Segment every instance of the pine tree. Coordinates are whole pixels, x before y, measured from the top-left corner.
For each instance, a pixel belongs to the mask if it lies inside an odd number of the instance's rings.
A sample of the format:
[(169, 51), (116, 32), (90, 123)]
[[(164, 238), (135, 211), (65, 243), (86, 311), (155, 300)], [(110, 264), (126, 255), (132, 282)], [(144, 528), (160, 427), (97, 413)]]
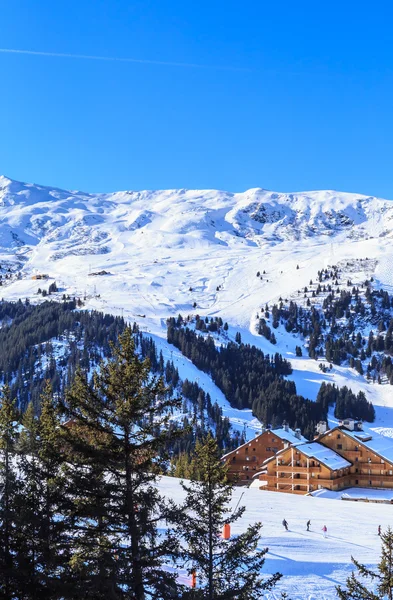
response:
[(0, 420), (0, 597), (9, 600), (17, 596), (18, 592), (17, 582), (18, 578), (18, 569), (15, 556), (18, 548), (18, 507), (19, 485), (15, 465), (15, 452), (17, 425), (17, 415), (14, 403), (11, 399), (9, 387), (4, 385), (1, 393)]
[(18, 551), (16, 556), (20, 585), (21, 597), (26, 598), (54, 599), (65, 597), (62, 588), (64, 584), (63, 577), (68, 565), (70, 540), (65, 529), (64, 513), (67, 509), (65, 494), (65, 480), (62, 472), (63, 462), (59, 415), (55, 405), (51, 388), (48, 381), (41, 397), (41, 414), (39, 419), (35, 417), (33, 408), (30, 403), (22, 419), (23, 428), (18, 441), (18, 466), (22, 482), (22, 490), (19, 499)]
[(226, 541), (219, 536), (224, 525), (236, 522), (243, 514), (246, 508), (242, 507), (233, 512), (227, 507), (232, 495), (232, 486), (226, 480), (226, 468), (219, 460), (217, 443), (210, 434), (205, 442), (197, 444), (195, 452), (195, 462), (198, 469), (198, 478), (192, 477), (189, 484), (183, 482), (182, 486), (187, 493), (185, 503), (180, 512), (183, 516), (181, 526), (181, 532), (187, 545), (186, 554), (187, 558), (186, 565), (190, 573), (196, 572), (198, 585), (196, 589), (186, 590), (183, 595), (184, 600), (227, 600), (231, 599), (242, 600), (260, 599), (262, 590), (270, 590), (282, 576), (278, 573), (267, 579), (263, 579), (260, 572), (263, 566), (267, 549), (256, 550), (260, 539), (261, 522), (251, 526), (243, 533)]
[[(393, 600), (393, 531), (388, 527), (387, 531), (381, 534), (381, 540), (382, 544), (381, 555), (376, 572), (361, 564), (352, 557), (352, 561), (359, 573), (355, 575), (354, 571), (347, 579), (347, 589), (345, 590), (338, 586), (336, 588), (338, 596), (341, 600)], [(373, 592), (367, 586), (367, 580), (375, 583)]]
[(179, 407), (179, 402), (169, 398), (162, 379), (150, 376), (150, 361), (138, 359), (131, 329), (127, 328), (119, 339), (119, 346), (112, 348), (113, 356), (107, 363), (103, 362), (90, 383), (82, 373), (78, 373), (75, 381), (67, 396), (64, 408), (73, 421), (67, 432), (67, 441), (70, 462), (74, 466), (71, 479), (74, 491), (73, 512), (78, 545), (71, 561), (71, 566), (85, 593), (89, 594), (86, 584), (94, 586), (87, 598), (123, 598), (141, 600), (177, 597), (176, 576), (163, 568), (164, 564), (176, 550), (176, 540), (170, 534), (158, 536), (157, 523), (166, 517), (167, 511), (154, 483), (158, 473), (167, 463), (167, 431), (171, 408)]

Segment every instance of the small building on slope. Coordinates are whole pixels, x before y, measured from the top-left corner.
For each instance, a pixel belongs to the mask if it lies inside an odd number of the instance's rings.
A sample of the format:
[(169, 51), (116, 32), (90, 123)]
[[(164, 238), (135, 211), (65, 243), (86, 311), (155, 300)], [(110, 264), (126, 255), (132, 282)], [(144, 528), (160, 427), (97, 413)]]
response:
[(293, 445), (300, 444), (308, 440), (301, 435), (300, 429), (294, 430), (290, 429), (285, 423), (281, 428), (269, 429), (263, 429), (261, 434), (257, 435), (254, 439), (243, 444), (234, 450), (224, 455), (221, 459), (228, 467), (228, 479), (234, 483), (241, 485), (248, 485), (265, 460), (276, 455), (280, 451)]

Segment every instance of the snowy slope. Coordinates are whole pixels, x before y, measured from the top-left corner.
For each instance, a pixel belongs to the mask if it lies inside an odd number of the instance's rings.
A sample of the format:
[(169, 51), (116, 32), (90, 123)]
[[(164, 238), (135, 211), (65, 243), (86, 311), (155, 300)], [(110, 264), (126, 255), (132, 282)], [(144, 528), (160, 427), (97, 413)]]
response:
[[(351, 573), (351, 556), (373, 568), (377, 564), (380, 553), (380, 540), (377, 534), (379, 524), (383, 529), (392, 524), (392, 505), (356, 502), (265, 492), (255, 489), (236, 488), (234, 492), (233, 503), (235, 505), (244, 491), (241, 504), (246, 506), (246, 511), (241, 519), (232, 526), (233, 535), (242, 532), (250, 524), (261, 521), (263, 525), (260, 547), (269, 549), (264, 569), (265, 574), (272, 574), (278, 571), (284, 575), (279, 586), (270, 594), (266, 596), (267, 600), (279, 600), (281, 591), (285, 591), (292, 600), (332, 600), (337, 597), (335, 593), (335, 585), (345, 584), (346, 577)], [(159, 485), (161, 491), (168, 497), (172, 497), (177, 503), (185, 496), (177, 479), (163, 477)], [(285, 531), (281, 523), (284, 517), (289, 523), (289, 532)], [(322, 528), (325, 524), (328, 529), (328, 537), (324, 540)], [(311, 519), (311, 532), (306, 532), (306, 522)]]
[[(340, 366), (323, 375), (314, 360), (295, 358), (295, 347), (300, 341), (284, 331), (277, 331), (277, 347), (256, 334), (256, 314), (262, 305), (291, 296), (322, 268), (345, 260), (369, 257), (376, 283), (392, 293), (393, 289), (393, 202), (363, 195), (324, 191), (282, 194), (255, 188), (239, 194), (213, 190), (126, 191), (109, 194), (92, 194), (21, 183), (0, 176), (0, 259), (3, 282), (1, 293), (5, 299), (31, 298), (34, 302), (43, 300), (36, 292), (55, 280), (60, 289), (59, 299), (63, 293), (86, 298), (86, 307), (122, 315), (153, 335), (167, 357), (173, 356), (182, 378), (193, 376), (224, 408), (238, 428), (249, 423), (249, 436), (254, 435), (256, 426), (250, 413), (244, 415), (232, 410), (214, 384), (167, 344), (165, 322), (168, 316), (192, 313), (221, 317), (230, 324), (230, 337), (240, 330), (243, 340), (257, 345), (267, 352), (279, 351), (293, 363), (295, 379), (299, 393), (314, 399), (322, 380), (351, 385), (355, 392), (362, 388), (377, 407), (377, 427), (393, 427), (393, 400), (390, 387), (369, 384), (353, 370)], [(36, 273), (49, 273), (48, 283), (31, 279)], [(359, 279), (371, 276), (367, 273), (357, 273)], [(262, 280), (255, 275), (259, 271), (264, 274)], [(91, 275), (104, 270), (107, 275)]]

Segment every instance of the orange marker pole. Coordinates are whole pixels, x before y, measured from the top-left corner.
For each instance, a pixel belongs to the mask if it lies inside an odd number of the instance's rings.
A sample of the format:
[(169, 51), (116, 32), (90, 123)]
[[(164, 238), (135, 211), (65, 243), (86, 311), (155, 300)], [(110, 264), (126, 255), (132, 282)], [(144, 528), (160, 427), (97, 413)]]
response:
[(230, 525), (229, 523), (225, 523), (223, 527), (222, 534), (222, 538), (225, 539), (230, 539)]
[(192, 588), (196, 588), (196, 572), (195, 570), (191, 572), (191, 586)]

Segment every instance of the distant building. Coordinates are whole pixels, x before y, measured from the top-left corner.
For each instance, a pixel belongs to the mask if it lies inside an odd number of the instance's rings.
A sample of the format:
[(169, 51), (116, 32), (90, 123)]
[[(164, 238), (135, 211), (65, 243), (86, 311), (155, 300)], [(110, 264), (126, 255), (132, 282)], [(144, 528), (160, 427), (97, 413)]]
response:
[(45, 280), (49, 278), (49, 275), (47, 274), (36, 274), (32, 276), (33, 281), (34, 280)]
[(282, 450), (291, 446), (307, 441), (301, 434), (299, 429), (294, 431), (284, 424), (282, 428), (268, 429), (263, 429), (261, 434), (230, 452), (224, 455), (221, 459), (228, 467), (228, 476), (229, 480), (240, 485), (247, 485), (252, 479), (256, 472), (260, 470), (260, 465), (268, 458), (273, 457)]
[(362, 423), (353, 419), (347, 419), (340, 422), (339, 426), (323, 432), (311, 443), (300, 444), (295, 447), (285, 448), (272, 457), (265, 460), (258, 475), (261, 490), (304, 494), (323, 488), (336, 491), (349, 487), (384, 488), (393, 489), (393, 439), (373, 432), (364, 432)]

